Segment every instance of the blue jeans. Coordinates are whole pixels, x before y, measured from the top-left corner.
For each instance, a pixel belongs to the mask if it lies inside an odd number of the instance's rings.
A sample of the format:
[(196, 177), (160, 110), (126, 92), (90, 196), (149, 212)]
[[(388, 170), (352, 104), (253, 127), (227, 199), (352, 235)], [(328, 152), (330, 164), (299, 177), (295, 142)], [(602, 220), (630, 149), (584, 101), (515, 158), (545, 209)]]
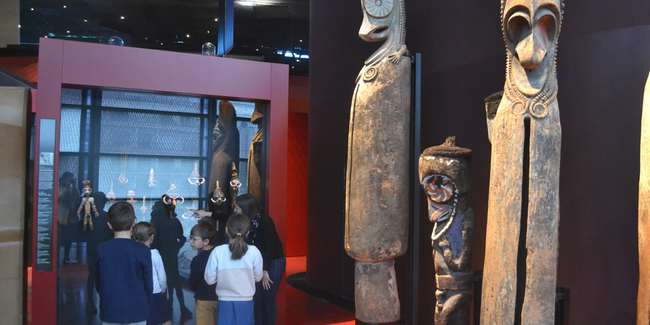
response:
[(264, 289), (261, 282), (256, 283), (256, 291), (253, 300), (255, 304), (255, 325), (275, 325), (277, 320), (276, 296), (286, 268), (286, 258), (283, 257), (272, 261), (269, 270), (269, 279), (273, 282), (268, 290)]
[(253, 314), (254, 312), (253, 301), (225, 301), (219, 300), (217, 306), (217, 325), (254, 325), (254, 318)]

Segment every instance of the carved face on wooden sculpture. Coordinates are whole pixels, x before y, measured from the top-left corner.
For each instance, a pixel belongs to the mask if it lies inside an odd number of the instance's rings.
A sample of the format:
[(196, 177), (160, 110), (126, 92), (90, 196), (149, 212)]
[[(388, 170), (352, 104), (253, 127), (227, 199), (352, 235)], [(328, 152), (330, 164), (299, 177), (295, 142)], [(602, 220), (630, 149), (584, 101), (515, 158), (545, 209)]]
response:
[(399, 16), (399, 5), (401, 0), (361, 0), (363, 11), (363, 22), (358, 34), (364, 41), (372, 42), (381, 41), (387, 39), (391, 28), (397, 24)]
[(429, 217), (432, 222), (442, 222), (454, 216), (458, 201), (458, 189), (455, 183), (447, 176), (434, 174), (425, 177), (422, 182), (423, 187), (427, 197), (428, 203)]
[(546, 87), (551, 87), (550, 83), (554, 84), (556, 80), (548, 80), (554, 77), (556, 47), (561, 25), (562, 5), (561, 0), (502, 0), (502, 25), (506, 44), (509, 56), (508, 61), (508, 76), (520, 92), (529, 97), (536, 96)]
[(82, 190), (83, 197), (90, 197), (93, 191), (90, 185), (90, 180), (84, 180), (83, 182), (84, 186)]

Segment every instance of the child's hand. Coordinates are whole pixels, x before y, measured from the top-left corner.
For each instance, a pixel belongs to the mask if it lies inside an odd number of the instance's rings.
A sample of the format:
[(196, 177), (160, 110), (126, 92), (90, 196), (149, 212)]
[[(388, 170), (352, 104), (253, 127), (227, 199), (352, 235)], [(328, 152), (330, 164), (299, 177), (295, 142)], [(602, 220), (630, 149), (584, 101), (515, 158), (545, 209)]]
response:
[(264, 289), (267, 290), (269, 290), (273, 281), (271, 281), (269, 276), (268, 271), (263, 271), (263, 276), (261, 281)]

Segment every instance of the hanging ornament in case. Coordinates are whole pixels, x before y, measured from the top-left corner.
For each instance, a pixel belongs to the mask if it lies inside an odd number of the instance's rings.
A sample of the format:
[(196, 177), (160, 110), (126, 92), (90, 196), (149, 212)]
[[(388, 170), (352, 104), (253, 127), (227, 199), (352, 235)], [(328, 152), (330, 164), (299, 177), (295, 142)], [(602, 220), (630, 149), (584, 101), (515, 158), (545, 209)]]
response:
[(152, 167), (149, 174), (149, 178), (147, 182), (148, 187), (152, 188), (155, 187), (154, 170)]
[(106, 194), (106, 198), (111, 201), (116, 199), (116, 195), (114, 191), (113, 190), (113, 182), (111, 182), (111, 184), (110, 191)]
[(124, 148), (122, 148), (121, 159), (121, 172), (118, 178), (118, 182), (121, 184), (125, 184), (128, 183), (128, 180), (125, 173), (127, 164), (128, 154), (124, 153)]
[(138, 202), (134, 199), (135, 195), (135, 192), (133, 190), (129, 190), (127, 193), (127, 195), (129, 199), (126, 201), (132, 204), (135, 204), (133, 203)]
[(185, 219), (192, 219), (197, 215), (191, 210), (195, 210), (198, 208), (197, 205), (198, 200), (196, 199), (192, 199), (192, 206), (190, 207), (186, 207), (184, 212), (181, 216)]
[(205, 182), (205, 178), (201, 177), (198, 170), (198, 164), (196, 161), (194, 164), (194, 169), (188, 179), (189, 183), (197, 187), (201, 185)]
[[(166, 194), (167, 194), (168, 198), (164, 197), (163, 198), (163, 202), (168, 205), (173, 203), (174, 205), (178, 204), (183, 204), (184, 200), (184, 198), (180, 196), (180, 195), (174, 183), (170, 181), (170, 187)], [(180, 202), (178, 203), (175, 201), (180, 200)]]
[(146, 205), (146, 196), (144, 196), (142, 202), (142, 207), (139, 208), (141, 209), (139, 209), (142, 214), (146, 214), (148, 210), (147, 206)]

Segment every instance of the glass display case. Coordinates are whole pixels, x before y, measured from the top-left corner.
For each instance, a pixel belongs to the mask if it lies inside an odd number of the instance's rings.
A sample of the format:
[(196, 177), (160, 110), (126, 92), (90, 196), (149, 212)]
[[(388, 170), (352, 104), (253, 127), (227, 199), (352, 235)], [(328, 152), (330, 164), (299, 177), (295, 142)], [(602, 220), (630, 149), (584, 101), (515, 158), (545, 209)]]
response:
[[(35, 167), (34, 209), (32, 236), (32, 250), (29, 306), (32, 324), (100, 324), (97, 314), (100, 299), (94, 289), (93, 268), (97, 245), (112, 234), (106, 225), (106, 212), (116, 201), (126, 201), (133, 205), (138, 221), (150, 221), (153, 208), (165, 193), (176, 199), (175, 211), (185, 237), (189, 238), (189, 231), (198, 221), (192, 209), (210, 209), (212, 163), (218, 132), (220, 106), (224, 101), (233, 105), (238, 136), (238, 152), (232, 160), (240, 182), (239, 194), (248, 193), (249, 155), (254, 137), (263, 135), (260, 170), (262, 201), (269, 212), (279, 217), (276, 222), (281, 238), (286, 234), (286, 161), (288, 86), (288, 67), (281, 65), (157, 51), (43, 39), (40, 46), (35, 145), (38, 162)], [(189, 277), (189, 264), (194, 254), (187, 242), (178, 255), (180, 280)], [(93, 198), (93, 207), (81, 203), (84, 196)], [(193, 307), (192, 293), (182, 290), (189, 299), (185, 304)], [(257, 108), (264, 118), (253, 118)], [(177, 316), (178, 310), (179, 296), (174, 302)]]

